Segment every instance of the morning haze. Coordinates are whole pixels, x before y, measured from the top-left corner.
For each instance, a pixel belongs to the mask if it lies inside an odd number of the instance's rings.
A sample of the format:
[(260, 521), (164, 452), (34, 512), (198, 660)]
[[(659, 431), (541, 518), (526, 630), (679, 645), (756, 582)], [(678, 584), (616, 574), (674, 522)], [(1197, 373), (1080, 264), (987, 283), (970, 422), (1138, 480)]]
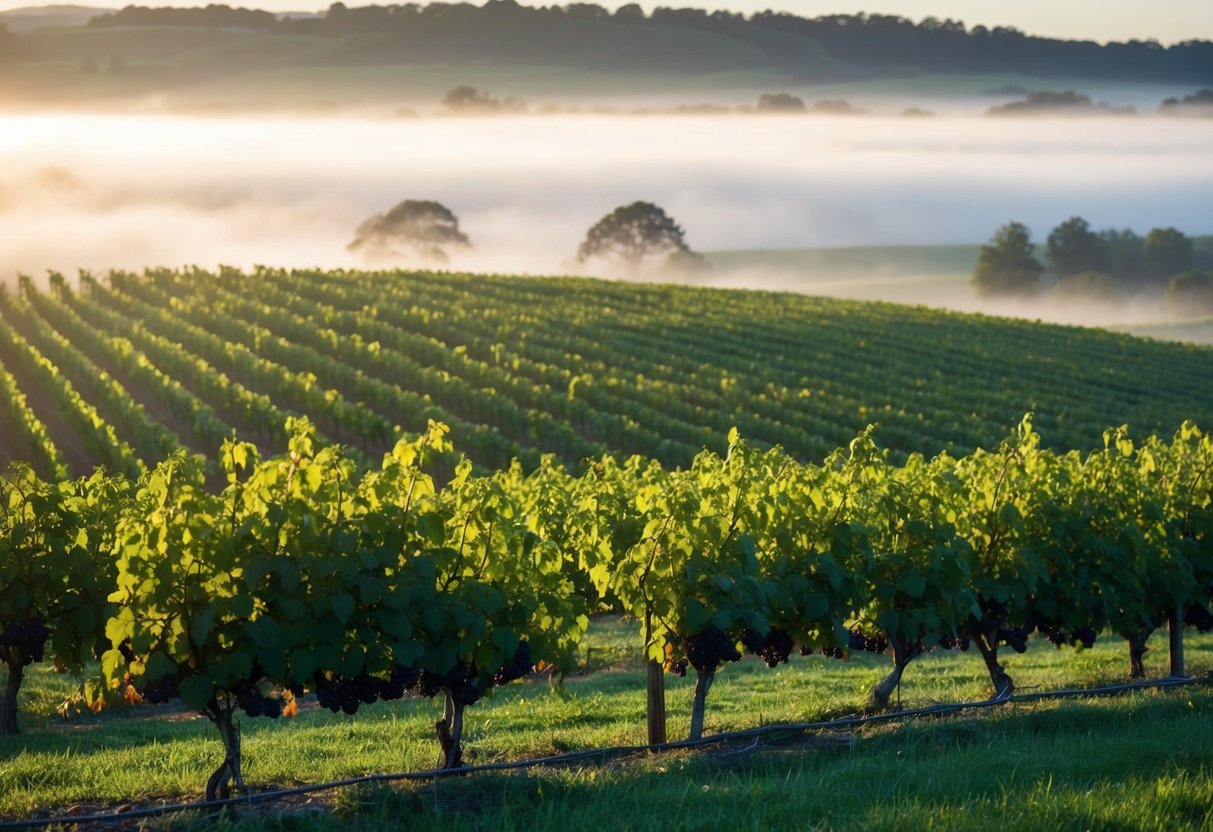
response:
[[(1179, 45), (1081, 43), (959, 24), (942, 5), (927, 22), (875, 16), (710, 15), (701, 10), (579, 5), (541, 9), (494, 2), (483, 6), (342, 7), (297, 20), (249, 9), (132, 9), (96, 15), (89, 23), (7, 32), (0, 76), (0, 222), (20, 230), (0, 254), (0, 274), (192, 264), (349, 267), (365, 262), (346, 247), (359, 223), (404, 199), (436, 199), (458, 216), (474, 245), (451, 256), (453, 268), (547, 274), (609, 269), (572, 260), (587, 226), (614, 207), (642, 198), (658, 203), (684, 226), (690, 246), (716, 265), (703, 284), (785, 289), (1120, 325), (1167, 315), (1162, 296), (1124, 292), (1123, 303), (1086, 306), (1049, 301), (1048, 290), (1061, 276), (1046, 270), (1041, 299), (979, 297), (969, 283), (979, 246), (1010, 219), (1026, 223), (1038, 245), (1067, 217), (1082, 216), (1096, 229), (1173, 229), (1196, 240), (1193, 267), (1203, 265), (1213, 176), (1211, 119), (1201, 89), (1213, 86), (1213, 44), (1188, 38)], [(1199, 32), (1208, 13), (1179, 7), (1171, 19)], [(1078, 7), (1069, 5), (1038, 32), (1061, 31)], [(907, 4), (890, 10), (914, 18), (927, 16)], [(825, 10), (787, 3), (784, 9), (811, 15)], [(1131, 15), (1102, 15), (1128, 26)], [(1015, 14), (1044, 13), (1028, 4)]]

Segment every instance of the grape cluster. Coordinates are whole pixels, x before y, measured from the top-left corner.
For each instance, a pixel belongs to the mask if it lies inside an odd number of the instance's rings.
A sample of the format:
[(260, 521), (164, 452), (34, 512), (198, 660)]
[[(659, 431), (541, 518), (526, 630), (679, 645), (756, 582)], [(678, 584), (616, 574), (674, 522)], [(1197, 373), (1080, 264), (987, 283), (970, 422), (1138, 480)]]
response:
[(238, 707), (250, 717), (264, 716), (276, 720), (282, 713), (282, 698), (265, 696), (260, 685), (249, 681), (243, 681), (234, 692)]
[(964, 652), (968, 650), (970, 645), (970, 640), (966, 637), (961, 636), (954, 634), (945, 634), (939, 637), (938, 645), (947, 650), (956, 649)]
[(777, 629), (770, 630), (764, 636), (757, 631), (750, 629), (745, 629), (742, 634), (742, 641), (747, 651), (759, 656), (772, 669), (778, 664), (787, 662), (794, 645), (793, 639), (787, 632)]
[(667, 665), (667, 669), (672, 673), (680, 677), (686, 677), (688, 662), (686, 658), (681, 658), (676, 661), (670, 662)]
[(529, 643), (526, 639), (520, 641), (513, 657), (505, 662), (494, 675), (493, 684), (499, 686), (523, 677), (531, 673), (533, 669), (533, 663)]
[(460, 663), (445, 674), (439, 674), (424, 670), (420, 675), (418, 683), (418, 692), (425, 697), (432, 697), (444, 689), (450, 692), (453, 697), (461, 701), (463, 705), (472, 705), (482, 697), (482, 691), (477, 681), (478, 673), (474, 665)]
[(7, 622), (0, 634), (0, 648), (16, 648), (24, 664), (44, 661), (45, 645), (50, 633), (41, 617), (33, 617), (20, 622)]
[(1213, 629), (1213, 614), (1208, 607), (1200, 604), (1187, 606), (1184, 610), (1183, 624), (1195, 627), (1202, 633)]
[(1027, 648), (1027, 641), (1031, 633), (1033, 628), (1029, 626), (1027, 627), (1018, 627), (998, 628), (996, 635), (996, 639), (1007, 644), (1016, 652), (1021, 654), (1025, 652)]
[(164, 704), (178, 696), (178, 677), (174, 674), (149, 682), (145, 682), (139, 691), (144, 700), (151, 704)]
[(318, 704), (334, 713), (340, 711), (348, 715), (354, 715), (362, 704), (370, 704), (378, 700), (393, 700), (402, 698), (406, 690), (413, 688), (422, 675), (417, 665), (405, 666), (396, 663), (386, 678), (372, 675), (365, 672), (352, 677), (316, 675), (315, 688)]
[[(1097, 631), (1089, 627), (1079, 627), (1071, 630), (1067, 630), (1059, 626), (1052, 620), (1039, 611), (1032, 611), (1029, 616), (1026, 630), (1029, 634), (1033, 629), (1039, 632), (1057, 648), (1067, 644), (1074, 645), (1080, 644), (1087, 649), (1093, 646), (1097, 636)], [(1024, 651), (1013, 644), (1011, 644), (1019, 653)]]
[[(826, 657), (840, 660), (846, 658), (846, 652), (842, 647), (835, 645), (828, 645), (820, 648), (819, 652)], [(811, 655), (814, 652), (811, 648), (801, 647), (801, 656)]]
[(708, 673), (714, 672), (722, 663), (740, 660), (741, 654), (737, 649), (734, 641), (726, 632), (712, 624), (693, 635), (687, 640), (687, 660), (698, 671)]
[(864, 651), (878, 654), (883, 653), (888, 649), (888, 642), (882, 635), (872, 636), (866, 636), (859, 630), (850, 630), (848, 638), (848, 648), (853, 651)]

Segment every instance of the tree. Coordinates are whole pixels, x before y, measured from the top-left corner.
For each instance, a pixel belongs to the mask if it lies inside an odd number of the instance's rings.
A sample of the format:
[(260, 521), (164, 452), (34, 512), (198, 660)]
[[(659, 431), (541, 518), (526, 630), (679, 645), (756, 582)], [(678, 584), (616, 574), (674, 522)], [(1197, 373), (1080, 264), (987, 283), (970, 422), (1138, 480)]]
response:
[(1030, 230), (1022, 224), (1013, 221), (998, 229), (988, 245), (982, 246), (972, 278), (972, 282), (978, 293), (984, 296), (1009, 295), (1028, 295), (1036, 291), (1043, 268), (1033, 255), (1034, 246), (1030, 240)]
[(579, 247), (576, 259), (580, 264), (596, 258), (620, 265), (629, 273), (637, 273), (645, 263), (658, 258), (662, 260), (661, 268), (682, 268), (691, 263), (699, 263), (706, 267), (701, 258), (691, 250), (684, 240), (684, 230), (659, 207), (651, 203), (638, 201), (625, 206), (621, 206), (602, 218), (588, 230), (586, 238)]
[(1107, 248), (1107, 261), (1108, 273), (1119, 279), (1127, 281), (1138, 281), (1144, 272), (1143, 239), (1130, 229), (1119, 231), (1108, 229), (1098, 233)]
[(459, 230), (458, 219), (446, 206), (434, 201), (404, 200), (385, 214), (377, 214), (364, 221), (357, 229), (355, 239), (346, 246), (349, 251), (362, 253), (370, 259), (388, 259), (413, 256), (418, 259), (435, 263), (446, 263), (449, 259), (446, 250), (449, 246), (470, 247), (469, 238)]
[(1173, 276), (1193, 269), (1193, 241), (1176, 228), (1157, 228), (1150, 231), (1145, 238), (1143, 253), (1146, 273), (1149, 279), (1163, 284)]
[(771, 112), (780, 113), (795, 112), (802, 113), (806, 111), (806, 106), (804, 100), (788, 93), (767, 93), (760, 96), (756, 108), (758, 112)]
[(442, 104), (453, 112), (466, 114), (470, 113), (477, 114), (525, 111), (526, 105), (522, 100), (512, 97), (497, 99), (488, 93), (467, 85), (460, 85), (448, 91), (442, 100)]
[(1107, 272), (1108, 248), (1104, 239), (1090, 229), (1089, 225), (1085, 219), (1075, 216), (1062, 223), (1051, 232), (1047, 239), (1047, 256), (1060, 276), (1063, 277), (1084, 272)]

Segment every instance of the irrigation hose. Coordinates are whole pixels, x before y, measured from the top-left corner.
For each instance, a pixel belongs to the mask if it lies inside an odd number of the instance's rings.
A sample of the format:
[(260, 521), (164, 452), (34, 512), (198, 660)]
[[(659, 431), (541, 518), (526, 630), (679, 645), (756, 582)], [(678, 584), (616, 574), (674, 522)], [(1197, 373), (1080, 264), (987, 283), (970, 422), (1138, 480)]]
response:
[(371, 774), (323, 783), (259, 792), (218, 800), (153, 806), (122, 812), (111, 812), (89, 815), (65, 815), (0, 822), (0, 830), (41, 828), (60, 824), (67, 825), (115, 823), (179, 813), (245, 806), (313, 793), (361, 785), (414, 780), (435, 780), (453, 776), (561, 765), (589, 759), (641, 753), (655, 753), (700, 747), (773, 734), (794, 734), (952, 714), (962, 711), (992, 708), (1015, 702), (1113, 695), (1135, 690), (1168, 688), (1213, 684), (1213, 675), (1195, 678), (1169, 677), (1153, 681), (1125, 683), (1097, 688), (1060, 690), (1023, 694), (1003, 693), (990, 699), (969, 702), (947, 703), (869, 715), (857, 715), (816, 722), (771, 724), (694, 739), (652, 745), (616, 746), (520, 760), (481, 764), (453, 769)]

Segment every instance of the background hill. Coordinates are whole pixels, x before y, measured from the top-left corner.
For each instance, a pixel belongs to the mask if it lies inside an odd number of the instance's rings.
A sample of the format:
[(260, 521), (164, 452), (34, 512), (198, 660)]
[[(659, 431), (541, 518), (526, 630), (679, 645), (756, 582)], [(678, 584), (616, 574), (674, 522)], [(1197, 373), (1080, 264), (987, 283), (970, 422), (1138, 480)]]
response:
[[(23, 9), (3, 15), (9, 33), (0, 35), (0, 87), (10, 100), (123, 98), (218, 82), (223, 88), (244, 77), (271, 95), (276, 81), (260, 73), (303, 72), (349, 81), (342, 89), (350, 96), (375, 83), (366, 73), (348, 74), (350, 69), (409, 67), (507, 68), (505, 82), (517, 67), (545, 68), (545, 78), (560, 69), (613, 77), (567, 88), (583, 94), (605, 87), (612, 94), (701, 87), (686, 80), (710, 78), (709, 89), (751, 89), (928, 76), (1026, 77), (1049, 83), (1081, 81), (1177, 85), (1176, 90), (1213, 83), (1213, 43), (1192, 41), (1165, 47), (1146, 41), (1102, 44), (1035, 37), (1009, 27), (967, 27), (960, 21), (928, 19), (918, 23), (890, 15), (833, 15), (811, 19), (769, 12), (750, 15), (662, 7), (647, 15), (632, 5), (612, 13), (590, 3), (532, 9), (507, 0), (493, 0), (481, 6), (443, 3), (352, 8), (337, 3), (323, 15), (295, 16), (221, 6), (190, 9), (130, 7), (104, 15), (86, 7), (52, 7), (42, 17)], [(408, 84), (399, 73), (387, 73), (394, 82)], [(523, 91), (542, 95), (544, 84)]]

